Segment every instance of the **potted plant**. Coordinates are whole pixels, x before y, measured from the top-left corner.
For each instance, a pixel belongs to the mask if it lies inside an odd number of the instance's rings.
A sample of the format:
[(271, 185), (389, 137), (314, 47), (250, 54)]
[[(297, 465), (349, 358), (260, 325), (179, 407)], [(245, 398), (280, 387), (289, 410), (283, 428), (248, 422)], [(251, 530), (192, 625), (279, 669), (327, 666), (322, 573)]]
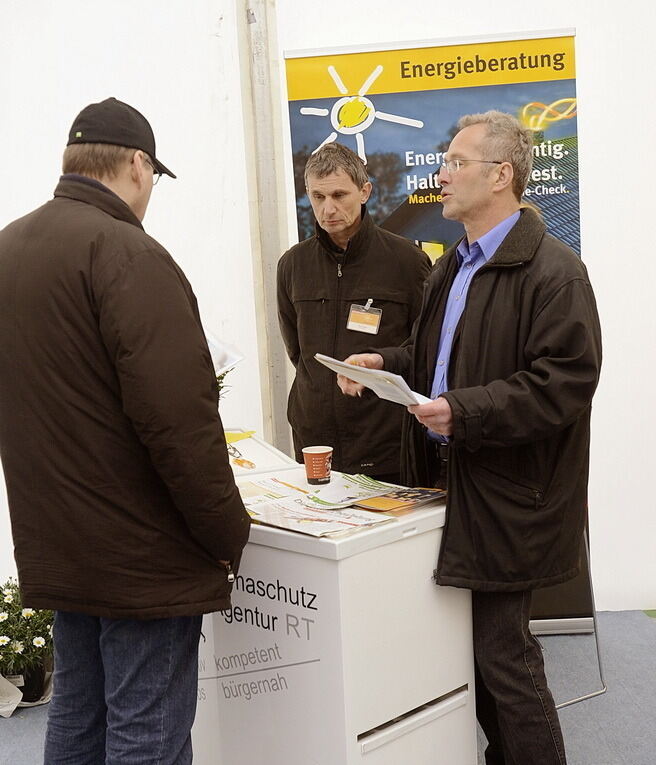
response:
[(219, 399), (223, 396), (229, 387), (225, 384), (225, 379), (227, 375), (232, 369), (232, 367), (216, 375), (216, 379)]
[(206, 332), (206, 336), (211, 357), (215, 372), (216, 379), (219, 398), (224, 394), (229, 386), (226, 386), (225, 381), (226, 376), (244, 357), (238, 349), (230, 344), (219, 340), (210, 333)]
[(18, 583), (11, 577), (0, 589), (0, 673), (23, 692), (23, 701), (28, 702), (38, 701), (43, 694), (46, 665), (52, 662), (52, 628), (54, 616), (52, 611), (23, 608)]

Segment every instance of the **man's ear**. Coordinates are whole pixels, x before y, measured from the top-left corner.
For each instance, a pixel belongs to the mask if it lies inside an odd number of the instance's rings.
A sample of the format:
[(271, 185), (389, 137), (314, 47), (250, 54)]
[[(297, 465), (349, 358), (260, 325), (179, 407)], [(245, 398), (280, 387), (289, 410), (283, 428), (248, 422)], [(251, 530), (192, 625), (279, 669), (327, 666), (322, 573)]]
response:
[(364, 185), (361, 190), (361, 204), (365, 204), (368, 200), (371, 194), (372, 190), (372, 185), (370, 181), (367, 181)]
[(145, 181), (143, 166), (144, 166), (143, 152), (141, 150), (137, 150), (133, 155), (130, 164), (130, 179), (140, 188)]
[(498, 166), (497, 173), (497, 179), (494, 185), (494, 191), (501, 191), (508, 187), (512, 187), (514, 175), (514, 170), (510, 162), (504, 162)]

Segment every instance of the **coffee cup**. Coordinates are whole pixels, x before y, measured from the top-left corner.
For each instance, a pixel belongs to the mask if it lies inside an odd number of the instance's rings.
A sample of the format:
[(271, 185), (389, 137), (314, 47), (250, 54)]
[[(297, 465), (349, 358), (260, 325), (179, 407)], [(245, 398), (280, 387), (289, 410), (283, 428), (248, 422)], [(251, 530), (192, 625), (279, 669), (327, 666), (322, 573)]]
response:
[(328, 446), (310, 446), (302, 449), (308, 484), (316, 485), (330, 482), (331, 467), (333, 448)]

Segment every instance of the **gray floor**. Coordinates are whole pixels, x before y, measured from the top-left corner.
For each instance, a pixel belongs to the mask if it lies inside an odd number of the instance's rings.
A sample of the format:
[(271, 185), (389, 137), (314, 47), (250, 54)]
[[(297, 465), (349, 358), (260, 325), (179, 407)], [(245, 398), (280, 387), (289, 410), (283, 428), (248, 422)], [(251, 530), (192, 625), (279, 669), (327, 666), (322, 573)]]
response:
[[(564, 735), (569, 765), (654, 765), (656, 761), (656, 620), (639, 611), (603, 612), (598, 615), (602, 659), (608, 690), (604, 695), (562, 709), (559, 713)], [(542, 637), (547, 675), (556, 703), (596, 690), (600, 687), (593, 636), (587, 635)]]
[[(565, 738), (569, 765), (653, 765), (656, 761), (656, 621), (640, 611), (624, 612), (601, 612), (599, 616), (603, 663), (609, 690), (605, 695), (560, 710), (560, 716)], [(600, 687), (594, 648), (594, 638), (589, 635), (553, 636), (541, 638), (544, 648), (548, 678), (557, 703), (593, 691)], [(47, 711), (46, 707), (18, 709), (10, 719), (0, 719), (0, 765), (39, 765), (42, 761), (42, 749)], [(253, 765), (235, 763), (231, 765)]]
[[(603, 612), (598, 615), (603, 667), (608, 691), (601, 696), (561, 709), (559, 713), (566, 746), (568, 765), (654, 765), (656, 761), (656, 620), (639, 611)], [(593, 635), (541, 636), (548, 680), (557, 704), (601, 688)], [(484, 738), (479, 733), (479, 749), (484, 746)], [(483, 765), (484, 761), (480, 753), (477, 765)]]

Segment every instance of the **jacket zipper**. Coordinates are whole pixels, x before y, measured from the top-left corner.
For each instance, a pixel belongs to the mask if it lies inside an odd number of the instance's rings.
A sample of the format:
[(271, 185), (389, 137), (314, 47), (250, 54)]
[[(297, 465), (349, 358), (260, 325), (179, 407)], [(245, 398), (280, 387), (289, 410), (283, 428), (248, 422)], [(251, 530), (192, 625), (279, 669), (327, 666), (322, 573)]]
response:
[(227, 581), (230, 583), (234, 583), (235, 579), (235, 575), (233, 571), (232, 567), (230, 563), (226, 563), (225, 565), (227, 572)]
[[(343, 274), (341, 262), (337, 262), (337, 278), (335, 306), (334, 334), (333, 338), (332, 355), (334, 356), (336, 352), (337, 340), (339, 332), (340, 285), (340, 281)], [(333, 418), (335, 434), (335, 441), (334, 448), (339, 460), (343, 459), (341, 439), (337, 419), (336, 404), (337, 386), (334, 384), (332, 398), (333, 414)], [(344, 265), (346, 259), (348, 244), (344, 252)]]

